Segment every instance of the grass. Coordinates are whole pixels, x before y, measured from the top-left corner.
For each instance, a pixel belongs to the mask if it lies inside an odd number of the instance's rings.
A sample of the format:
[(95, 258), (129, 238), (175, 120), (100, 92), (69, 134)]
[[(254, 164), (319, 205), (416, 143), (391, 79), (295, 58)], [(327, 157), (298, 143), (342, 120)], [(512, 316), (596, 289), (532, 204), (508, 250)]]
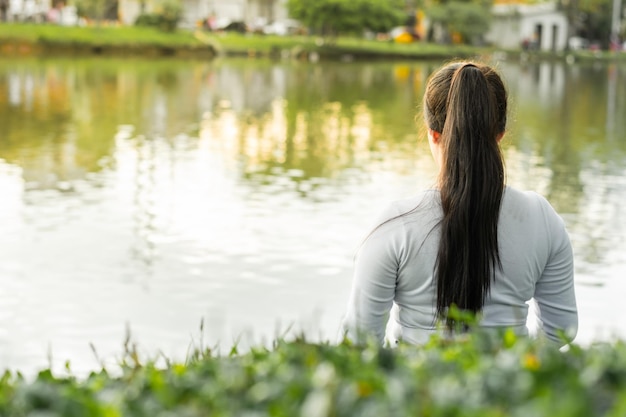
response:
[(380, 56), (417, 57), (442, 57), (475, 55), (487, 50), (486, 48), (479, 48), (462, 45), (444, 45), (421, 42), (409, 44), (401, 44), (388, 41), (381, 41), (362, 39), (351, 37), (341, 37), (334, 39), (327, 39), (309, 36), (294, 36), (288, 37), (230, 34), (215, 37), (225, 51), (245, 53), (249, 51), (270, 52), (277, 49), (289, 49), (298, 48), (303, 51), (310, 52), (314, 51), (328, 55), (347, 55), (352, 54), (360, 56), (366, 55), (371, 57)]
[[(308, 57), (314, 51), (320, 58), (343, 59), (365, 58), (374, 59), (439, 59), (462, 58), (492, 54), (497, 51), (513, 57), (524, 56), (530, 59), (565, 59), (567, 54), (540, 52), (523, 55), (520, 50), (499, 51), (493, 48), (458, 45), (446, 45), (422, 42), (406, 44), (349, 37), (327, 39), (311, 36), (269, 36), (249, 34), (225, 33), (217, 34), (195, 30), (178, 30), (171, 33), (148, 27), (116, 26), (63, 27), (52, 24), (0, 24), (0, 55), (23, 54), (27, 55), (65, 53), (81, 54), (85, 55), (107, 53), (189, 56), (205, 56), (220, 53), (226, 55)], [(570, 55), (576, 60), (626, 60), (626, 53), (578, 51)]]
[(53, 25), (37, 24), (1, 24), (0, 29), (0, 40), (5, 41), (57, 43), (79, 43), (93, 45), (156, 45), (179, 46), (199, 46), (203, 44), (189, 32), (180, 31), (169, 33), (153, 28), (127, 26), (129, 27), (103, 26), (75, 27), (65, 27)]
[[(323, 57), (343, 57), (350, 56), (374, 58), (378, 57), (401, 58), (441, 58), (457, 56), (472, 56), (485, 50), (466, 46), (453, 46), (423, 43), (407, 44), (343, 37), (331, 40), (308, 36), (268, 36), (236, 33), (216, 34), (206, 32), (180, 30), (170, 33), (147, 27), (120, 27), (114, 26), (64, 27), (52, 25), (22, 24), (2, 24), (0, 28), (0, 45), (29, 45), (31, 53), (48, 52), (57, 50), (78, 49), (88, 53), (101, 50), (93, 48), (125, 49), (136, 50), (140, 48), (201, 49), (208, 47), (227, 55), (265, 55), (286, 53), (291, 56), (298, 56), (302, 53), (316, 52)], [(10, 53), (6, 47), (0, 53)]]
[(65, 55), (78, 56), (103, 55), (146, 56), (211, 57), (215, 55), (215, 49), (199, 40), (191, 32), (179, 31), (170, 33), (147, 27), (126, 27), (104, 26), (74, 27), (63, 27), (54, 25), (20, 24), (1, 24), (0, 29), (0, 56), (27, 55)]
[(141, 361), (134, 349), (128, 349), (120, 363), (121, 371), (113, 373), (104, 368), (81, 380), (70, 375), (56, 376), (48, 370), (42, 370), (34, 380), (29, 381), (18, 374), (5, 373), (0, 380), (0, 415), (9, 417), (30, 415), (75, 417), (82, 416), (307, 416), (410, 416), (453, 417), (457, 416), (494, 417), (514, 416), (589, 417), (616, 417), (626, 415), (626, 345), (622, 342), (595, 344), (584, 348), (574, 345), (564, 352), (542, 340), (519, 339), (510, 331), (495, 333), (476, 330), (456, 340), (436, 336), (424, 347), (402, 345), (395, 349), (386, 349), (373, 344), (354, 345), (347, 341), (340, 344), (309, 343), (302, 338), (291, 341), (276, 341), (272, 348), (258, 347), (240, 355), (235, 347), (228, 356), (220, 356), (205, 348), (196, 348), (185, 363), (168, 362), (159, 367), (152, 361)]

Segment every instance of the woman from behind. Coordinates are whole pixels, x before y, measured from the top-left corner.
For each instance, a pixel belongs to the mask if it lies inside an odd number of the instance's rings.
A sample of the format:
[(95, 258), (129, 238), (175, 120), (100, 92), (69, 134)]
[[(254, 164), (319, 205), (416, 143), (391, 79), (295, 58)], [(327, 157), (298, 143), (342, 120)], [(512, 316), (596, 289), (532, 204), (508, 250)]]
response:
[(351, 294), (343, 325), (348, 337), (354, 339), (371, 335), (382, 343), (387, 330), (387, 341), (393, 344), (401, 340), (417, 344), (424, 343), (443, 323), (449, 330), (465, 324), (456, 322), (447, 313), (452, 306), (476, 314), (482, 327), (511, 328), (521, 335), (527, 335), (528, 300), (536, 301), (539, 330), (551, 340), (565, 342), (574, 338), (577, 330), (577, 312), (574, 289), (572, 248), (563, 221), (546, 200), (535, 192), (525, 192), (506, 186), (504, 164), (499, 143), (505, 132), (507, 115), (507, 93), (501, 78), (493, 68), (478, 63), (465, 62), (446, 65), (432, 75), (427, 85), (423, 102), (423, 109), (431, 152), (439, 168), (437, 186), (419, 193), (416, 197), (392, 203), (380, 218), (379, 224), (364, 241), (357, 254)]

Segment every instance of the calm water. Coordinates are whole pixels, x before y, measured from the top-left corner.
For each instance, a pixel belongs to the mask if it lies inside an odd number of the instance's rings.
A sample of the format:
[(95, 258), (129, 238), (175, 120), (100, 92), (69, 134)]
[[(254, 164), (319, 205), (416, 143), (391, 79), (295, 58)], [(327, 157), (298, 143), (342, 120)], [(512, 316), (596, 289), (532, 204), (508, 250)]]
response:
[[(233, 344), (263, 343), (288, 332), (304, 331), (313, 339), (335, 338), (349, 289), (354, 251), (383, 206), (434, 183), (434, 166), (426, 143), (413, 121), (427, 76), (439, 63), (339, 63), (317, 64), (258, 61), (22, 60), (0, 60), (0, 366), (31, 372), (50, 363), (59, 370), (68, 358), (76, 372), (98, 367), (89, 343), (94, 345), (101, 360), (112, 364), (121, 353), (127, 329), (143, 354), (183, 358), (193, 344), (215, 345), (227, 352)], [(508, 82), (512, 100), (510, 129), (504, 144), (510, 185), (542, 192), (565, 218), (574, 244), (581, 320), (578, 342), (626, 336), (621, 295), (626, 293), (626, 218), (620, 212), (626, 200), (626, 69), (615, 65), (521, 64), (501, 62), (499, 66)]]

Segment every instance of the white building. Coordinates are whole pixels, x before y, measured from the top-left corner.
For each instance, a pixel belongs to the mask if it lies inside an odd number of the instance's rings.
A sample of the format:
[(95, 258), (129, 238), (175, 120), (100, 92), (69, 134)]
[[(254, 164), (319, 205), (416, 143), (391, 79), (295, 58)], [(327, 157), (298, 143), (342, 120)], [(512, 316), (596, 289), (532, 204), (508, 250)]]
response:
[(184, 25), (189, 27), (189, 24), (208, 17), (214, 15), (218, 22), (226, 23), (229, 22), (243, 22), (249, 26), (253, 27), (261, 23), (265, 24), (277, 20), (287, 19), (286, 0), (182, 0), (183, 8), (185, 11)]
[[(220, 24), (231, 22), (243, 22), (251, 27), (261, 23), (267, 23), (277, 20), (282, 20), (287, 18), (286, 0), (181, 0), (183, 11), (183, 18), (180, 24), (181, 27), (193, 28), (200, 22), (213, 15)], [(141, 12), (153, 12), (158, 8), (159, 0), (119, 0), (119, 10), (122, 23), (132, 25)]]
[(566, 48), (568, 33), (568, 23), (564, 12), (558, 10), (556, 3), (524, 4), (495, 4), (492, 9), (493, 17), (491, 28), (484, 38), (491, 44), (504, 48), (518, 48), (526, 43), (531, 48), (544, 51), (562, 51)]
[(6, 15), (8, 21), (23, 21), (40, 23), (45, 21), (46, 15), (51, 6), (50, 0), (9, 0), (8, 2), (7, 17)]

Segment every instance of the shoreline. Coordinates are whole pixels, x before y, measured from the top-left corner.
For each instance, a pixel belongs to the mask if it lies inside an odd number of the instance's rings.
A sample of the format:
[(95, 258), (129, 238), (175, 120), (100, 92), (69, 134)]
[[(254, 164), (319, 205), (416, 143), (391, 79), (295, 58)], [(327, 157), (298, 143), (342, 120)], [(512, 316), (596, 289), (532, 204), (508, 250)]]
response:
[(161, 45), (98, 45), (75, 43), (70, 42), (64, 43), (28, 42), (0, 40), (0, 58), (13, 57), (49, 57), (53, 56), (64, 57), (127, 57), (132, 58), (136, 57), (159, 58), (167, 57), (184, 58), (213, 58), (217, 55), (211, 49), (204, 47), (176, 47)]
[(116, 57), (183, 58), (214, 59), (218, 56), (306, 60), (315, 62), (319, 60), (349, 61), (366, 60), (446, 60), (490, 56), (496, 59), (531, 61), (562, 60), (568, 63), (587, 61), (607, 61), (626, 62), (626, 52), (592, 51), (546, 52), (542, 51), (524, 51), (520, 49), (508, 50), (490, 47), (476, 47), (464, 45), (443, 45), (420, 42), (409, 44), (351, 38), (339, 38), (331, 40), (310, 36), (275, 36), (179, 30), (171, 33), (162, 32), (153, 28), (100, 26), (90, 27), (64, 27), (41, 24), (0, 24), (0, 57), (33, 56), (76, 56), (87, 57), (112, 56)]

